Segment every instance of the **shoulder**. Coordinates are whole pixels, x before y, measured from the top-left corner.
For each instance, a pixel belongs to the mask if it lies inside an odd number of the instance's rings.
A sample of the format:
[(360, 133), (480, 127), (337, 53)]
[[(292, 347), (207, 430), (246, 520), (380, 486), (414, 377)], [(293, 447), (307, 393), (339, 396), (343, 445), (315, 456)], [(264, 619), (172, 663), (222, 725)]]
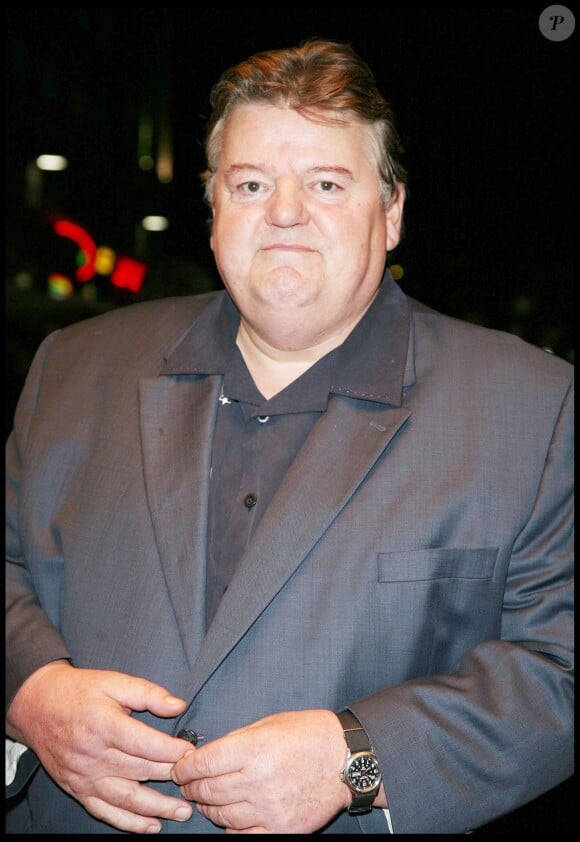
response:
[(171, 334), (187, 329), (202, 312), (215, 301), (225, 294), (220, 290), (192, 296), (177, 296), (141, 302), (117, 308), (75, 323), (64, 328), (60, 332), (66, 339), (89, 335), (97, 336), (110, 333), (115, 334), (123, 330), (141, 328), (153, 330), (155, 334)]
[(156, 357), (174, 344), (192, 325), (201, 313), (213, 304), (219, 304), (225, 293), (221, 290), (196, 295), (171, 297), (141, 302), (114, 309), (69, 325), (56, 331), (44, 340), (40, 348), (50, 355), (60, 352), (73, 356), (98, 353), (110, 357), (121, 357), (130, 352), (130, 357), (134, 358), (139, 354), (153, 353)]
[(574, 365), (562, 358), (511, 333), (462, 320), (439, 312), (412, 298), (408, 298), (415, 346), (416, 363), (422, 361), (428, 365), (428, 359), (451, 370), (467, 372), (477, 380), (480, 376), (491, 377), (505, 383), (515, 383), (519, 380), (520, 385), (527, 381), (554, 380), (569, 384), (574, 374)]

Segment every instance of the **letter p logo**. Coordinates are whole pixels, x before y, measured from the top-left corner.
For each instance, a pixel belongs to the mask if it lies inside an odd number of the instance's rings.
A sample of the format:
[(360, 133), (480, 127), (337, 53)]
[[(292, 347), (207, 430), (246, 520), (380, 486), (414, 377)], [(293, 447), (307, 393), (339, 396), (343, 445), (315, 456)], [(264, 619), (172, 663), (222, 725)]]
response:
[(552, 41), (562, 41), (571, 36), (575, 28), (575, 18), (573, 13), (569, 8), (559, 5), (552, 5), (544, 9), (541, 14), (538, 22), (540, 31), (546, 38)]

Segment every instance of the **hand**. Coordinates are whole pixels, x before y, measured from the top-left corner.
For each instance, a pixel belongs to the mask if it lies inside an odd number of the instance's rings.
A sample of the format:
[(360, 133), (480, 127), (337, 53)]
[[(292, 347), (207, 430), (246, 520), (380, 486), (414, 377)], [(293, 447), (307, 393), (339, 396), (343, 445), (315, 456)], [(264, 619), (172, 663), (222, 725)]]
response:
[(351, 797), (348, 787), (340, 781), (339, 775), (346, 758), (346, 746), (341, 724), (334, 713), (324, 710), (309, 710), (274, 714), (188, 752), (175, 765), (172, 776), (186, 798), (197, 802), (198, 810), (215, 824), (226, 828), (226, 832), (257, 833), (310, 833), (322, 827), (350, 803)]
[(165, 795), (138, 782), (150, 780), (169, 780), (173, 764), (192, 746), (183, 740), (172, 737), (131, 717), (132, 711), (149, 711), (160, 717), (173, 717), (182, 713), (186, 705), (185, 701), (171, 696), (166, 689), (149, 681), (118, 672), (75, 668), (66, 661), (55, 661), (41, 668), (31, 675), (16, 694), (7, 714), (7, 730), (10, 736), (33, 749), (47, 772), (60, 787), (79, 801), (92, 816), (121, 830), (134, 833), (152, 833), (162, 829), (158, 817), (183, 821), (191, 817), (192, 806), (182, 799)]

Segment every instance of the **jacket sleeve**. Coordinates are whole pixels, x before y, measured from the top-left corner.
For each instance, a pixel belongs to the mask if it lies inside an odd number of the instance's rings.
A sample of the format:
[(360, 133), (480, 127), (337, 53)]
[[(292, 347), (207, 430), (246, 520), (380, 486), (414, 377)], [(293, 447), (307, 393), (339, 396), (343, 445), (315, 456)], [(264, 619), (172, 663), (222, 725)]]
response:
[[(8, 438), (6, 448), (6, 690), (6, 711), (22, 683), (40, 667), (53, 660), (70, 658), (70, 653), (57, 627), (57, 606), (59, 597), (56, 588), (46, 593), (43, 602), (49, 610), (43, 608), (26, 562), (26, 530), (19, 518), (19, 503), (23, 466), (29, 432), (35, 421), (34, 414), (46, 355), (56, 334), (51, 334), (41, 345), (32, 364), (15, 413), (14, 427)], [(48, 612), (53, 605), (52, 618)], [(51, 562), (47, 558), (47, 568)]]

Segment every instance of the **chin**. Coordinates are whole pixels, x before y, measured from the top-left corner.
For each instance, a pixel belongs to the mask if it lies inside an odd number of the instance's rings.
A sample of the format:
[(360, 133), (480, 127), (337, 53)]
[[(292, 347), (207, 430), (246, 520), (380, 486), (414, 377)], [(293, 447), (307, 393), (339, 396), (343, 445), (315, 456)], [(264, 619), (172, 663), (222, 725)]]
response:
[(271, 275), (259, 286), (258, 296), (263, 303), (284, 306), (306, 306), (316, 298), (316, 292), (311, 281), (305, 279), (302, 275), (291, 269), (285, 268)]

